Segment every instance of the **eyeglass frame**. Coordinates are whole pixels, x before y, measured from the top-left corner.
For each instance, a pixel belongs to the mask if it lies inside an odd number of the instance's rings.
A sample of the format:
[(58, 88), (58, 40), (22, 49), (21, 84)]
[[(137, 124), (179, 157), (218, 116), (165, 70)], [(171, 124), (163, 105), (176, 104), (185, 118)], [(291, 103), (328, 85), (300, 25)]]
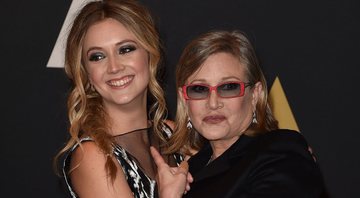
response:
[[(197, 83), (185, 85), (182, 86), (182, 90), (185, 100), (204, 100), (210, 97), (212, 91), (214, 90), (217, 96), (221, 98), (233, 98), (240, 97), (244, 96), (245, 92), (245, 88), (249, 87), (254, 85), (254, 83), (248, 82), (247, 83), (240, 81), (230, 81), (226, 82), (220, 83), (214, 86), (202, 83)], [(217, 88), (225, 84), (229, 84), (232, 83), (240, 84), (240, 92), (238, 95), (229, 97), (224, 97), (219, 94)], [(187, 93), (187, 88), (190, 86), (195, 86), (197, 85), (204, 86), (208, 88), (209, 88), (209, 93), (208, 91), (207, 97), (198, 99), (190, 98)]]

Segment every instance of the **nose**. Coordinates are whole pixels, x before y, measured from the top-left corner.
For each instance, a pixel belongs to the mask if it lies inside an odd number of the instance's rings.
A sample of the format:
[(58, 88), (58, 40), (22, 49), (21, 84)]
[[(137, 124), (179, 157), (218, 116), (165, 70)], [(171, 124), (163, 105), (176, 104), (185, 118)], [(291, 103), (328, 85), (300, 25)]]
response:
[(125, 69), (125, 67), (123, 63), (122, 62), (119, 57), (113, 56), (109, 56), (108, 59), (109, 60), (108, 63), (108, 73), (116, 73), (124, 69)]
[(209, 108), (214, 110), (217, 109), (222, 108), (223, 106), (222, 102), (221, 101), (221, 100), (217, 94), (215, 90), (211, 90), (209, 94), (208, 102), (207, 103)]

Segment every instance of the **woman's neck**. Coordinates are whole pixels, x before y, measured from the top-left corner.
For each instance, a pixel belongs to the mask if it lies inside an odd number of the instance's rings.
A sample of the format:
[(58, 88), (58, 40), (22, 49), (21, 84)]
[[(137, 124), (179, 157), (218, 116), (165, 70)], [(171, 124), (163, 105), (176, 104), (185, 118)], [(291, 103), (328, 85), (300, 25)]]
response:
[(236, 136), (230, 139), (222, 140), (209, 141), (212, 148), (213, 153), (211, 157), (211, 161), (215, 159), (220, 156), (228, 149), (238, 140), (240, 136)]
[(110, 118), (111, 122), (110, 131), (111, 135), (118, 135), (126, 133), (137, 129), (146, 128), (149, 126), (149, 123), (147, 115), (148, 115), (146, 108), (146, 104), (140, 105), (135, 105), (134, 106), (130, 108), (127, 106), (115, 106), (109, 107), (107, 108), (107, 112)]

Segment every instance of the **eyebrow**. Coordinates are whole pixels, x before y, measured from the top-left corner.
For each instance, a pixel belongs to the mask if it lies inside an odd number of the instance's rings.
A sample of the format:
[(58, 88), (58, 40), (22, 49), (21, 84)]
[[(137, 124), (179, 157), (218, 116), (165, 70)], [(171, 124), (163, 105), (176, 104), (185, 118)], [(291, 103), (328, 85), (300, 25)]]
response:
[[(229, 76), (227, 77), (221, 78), (221, 79), (220, 83), (221, 82), (229, 80), (236, 79), (238, 81), (242, 80), (241, 79), (235, 76)], [(195, 82), (197, 83), (197, 82), (201, 83), (205, 83), (208, 81), (204, 79), (195, 79), (189, 83), (192, 84)]]
[[(124, 44), (125, 43), (133, 43), (137, 45), (139, 45), (137, 44), (139, 43), (134, 40), (130, 39), (126, 39), (124, 40), (123, 40), (119, 42), (116, 43), (115, 46), (119, 46)], [(97, 50), (99, 50), (104, 49), (102, 47), (94, 46), (95, 47), (91, 47), (86, 51), (86, 55), (88, 55), (90, 51)]]

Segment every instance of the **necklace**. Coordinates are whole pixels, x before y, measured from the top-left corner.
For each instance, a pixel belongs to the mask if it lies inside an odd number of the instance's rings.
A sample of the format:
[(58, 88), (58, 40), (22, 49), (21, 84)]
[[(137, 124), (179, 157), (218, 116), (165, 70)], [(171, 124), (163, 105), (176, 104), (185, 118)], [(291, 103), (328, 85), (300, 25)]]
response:
[(206, 164), (207, 167), (213, 160), (213, 155), (211, 155), (207, 163)]
[(147, 126), (149, 127), (141, 128), (137, 129), (126, 132), (121, 134), (115, 135), (112, 137), (118, 137), (131, 133), (144, 130), (148, 130), (152, 127), (151, 126)]

